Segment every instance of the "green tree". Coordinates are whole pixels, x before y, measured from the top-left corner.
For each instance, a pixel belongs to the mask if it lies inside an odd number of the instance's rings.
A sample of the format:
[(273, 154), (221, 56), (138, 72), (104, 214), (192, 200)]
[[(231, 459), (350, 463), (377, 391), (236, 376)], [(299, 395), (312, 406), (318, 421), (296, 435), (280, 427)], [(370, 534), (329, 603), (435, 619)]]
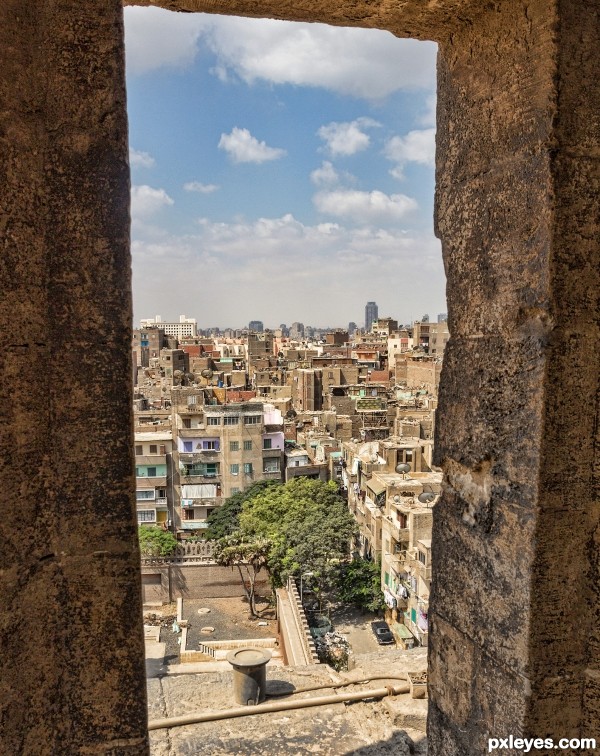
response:
[(218, 564), (225, 566), (237, 567), (240, 577), (250, 608), (250, 612), (253, 617), (257, 616), (255, 600), (255, 593), (256, 579), (260, 571), (266, 566), (270, 548), (270, 541), (261, 537), (249, 538), (238, 532), (219, 539), (215, 547), (214, 556)]
[(381, 586), (381, 563), (372, 562), (362, 559), (354, 559), (350, 562), (340, 566), (338, 573), (337, 590), (338, 598), (345, 603), (351, 604), (363, 610), (372, 611), (378, 611), (385, 608)]
[(141, 554), (146, 557), (155, 556), (168, 556), (172, 554), (177, 546), (177, 540), (171, 532), (157, 527), (152, 527), (140, 526), (138, 529), (138, 535)]
[(271, 543), (267, 565), (273, 587), (279, 587), (285, 584), (288, 576), (311, 572), (321, 590), (329, 584), (340, 562), (348, 557), (350, 540), (356, 531), (356, 525), (336, 484), (299, 477), (285, 484), (259, 493), (244, 503), (239, 518), (241, 532), (252, 538), (258, 536), (266, 539)]
[(240, 529), (239, 517), (244, 503), (259, 494), (270, 488), (282, 485), (277, 481), (258, 481), (245, 490), (232, 495), (219, 507), (212, 510), (208, 517), (208, 527), (206, 531), (206, 538), (209, 540), (218, 540), (234, 533)]

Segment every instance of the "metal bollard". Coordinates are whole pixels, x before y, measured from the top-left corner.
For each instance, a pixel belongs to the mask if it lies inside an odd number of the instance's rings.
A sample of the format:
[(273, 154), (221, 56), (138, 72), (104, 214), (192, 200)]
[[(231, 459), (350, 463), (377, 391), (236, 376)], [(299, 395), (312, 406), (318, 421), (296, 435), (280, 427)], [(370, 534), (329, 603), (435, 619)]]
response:
[(227, 660), (233, 667), (234, 695), (236, 703), (243, 705), (255, 705), (264, 701), (266, 697), (266, 666), (271, 657), (271, 652), (264, 649), (246, 647), (230, 651), (227, 655)]

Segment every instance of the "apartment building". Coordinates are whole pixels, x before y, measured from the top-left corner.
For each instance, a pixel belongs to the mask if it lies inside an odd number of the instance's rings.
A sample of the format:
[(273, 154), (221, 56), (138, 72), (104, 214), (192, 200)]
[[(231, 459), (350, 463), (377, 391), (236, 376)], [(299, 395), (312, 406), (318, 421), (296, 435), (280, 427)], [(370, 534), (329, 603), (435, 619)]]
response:
[(166, 528), (171, 527), (174, 499), (172, 459), (173, 440), (171, 431), (158, 430), (146, 432), (135, 432), (136, 504), (138, 524), (157, 525)]
[[(433, 509), (438, 499), (441, 488), (441, 473), (412, 473), (401, 480), (397, 480), (387, 489), (382, 520), (382, 588), (389, 611), (390, 625), (406, 646), (413, 644), (426, 646), (428, 639), (428, 609), (431, 584), (431, 548)], [(398, 630), (397, 625), (406, 627), (413, 637), (413, 642), (403, 629)]]
[(149, 318), (140, 320), (140, 328), (145, 329), (153, 326), (164, 331), (167, 336), (173, 336), (179, 339), (197, 336), (197, 321), (193, 318), (188, 318), (184, 315), (180, 315), (179, 322), (163, 321), (161, 315), (157, 315), (153, 318)]
[(177, 531), (183, 535), (192, 533), (199, 534), (207, 528), (207, 517), (214, 508), (220, 506), (225, 499), (260, 480), (282, 480), (284, 445), (283, 420), (281, 412), (271, 405), (255, 402), (212, 404), (191, 400), (194, 394), (179, 397), (174, 390), (174, 427), (176, 442), (174, 457), (177, 472), (176, 499), (180, 505), (175, 508), (175, 524)]

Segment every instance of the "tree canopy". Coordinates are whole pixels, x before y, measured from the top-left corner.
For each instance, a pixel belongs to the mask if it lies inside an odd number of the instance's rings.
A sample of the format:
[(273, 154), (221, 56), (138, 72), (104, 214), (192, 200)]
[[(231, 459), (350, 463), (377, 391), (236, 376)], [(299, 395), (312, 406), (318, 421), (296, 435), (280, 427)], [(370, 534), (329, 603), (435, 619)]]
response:
[(140, 526), (138, 529), (138, 535), (141, 555), (146, 557), (155, 556), (168, 556), (173, 553), (177, 545), (177, 541), (174, 535), (170, 532), (157, 527)]
[(285, 484), (259, 491), (243, 503), (239, 517), (240, 532), (251, 539), (262, 538), (271, 542), (267, 565), (273, 587), (283, 586), (289, 575), (298, 575), (311, 571), (321, 584), (327, 582), (341, 560), (345, 560), (348, 554), (350, 541), (356, 530), (356, 525), (335, 483), (298, 477)]
[(219, 507), (211, 511), (208, 517), (208, 528), (206, 531), (206, 538), (209, 540), (218, 540), (231, 535), (240, 529), (239, 516), (242, 510), (243, 503), (257, 495), (263, 493), (269, 489), (282, 484), (278, 481), (259, 481), (254, 483), (248, 488), (231, 496)]
[(354, 559), (349, 563), (342, 565), (339, 571), (337, 583), (337, 597), (345, 603), (352, 604), (361, 609), (371, 611), (378, 611), (385, 608), (380, 582), (381, 578), (381, 564), (377, 562), (370, 562), (363, 559)]

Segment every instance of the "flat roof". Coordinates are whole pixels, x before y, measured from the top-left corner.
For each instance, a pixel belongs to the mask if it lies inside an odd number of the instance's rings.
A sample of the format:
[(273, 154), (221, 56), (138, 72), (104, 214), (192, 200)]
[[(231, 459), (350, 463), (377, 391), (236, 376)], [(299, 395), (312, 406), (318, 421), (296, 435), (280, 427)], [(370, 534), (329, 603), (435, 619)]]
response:
[(164, 431), (160, 432), (135, 432), (135, 441), (157, 441), (172, 440), (172, 431)]

